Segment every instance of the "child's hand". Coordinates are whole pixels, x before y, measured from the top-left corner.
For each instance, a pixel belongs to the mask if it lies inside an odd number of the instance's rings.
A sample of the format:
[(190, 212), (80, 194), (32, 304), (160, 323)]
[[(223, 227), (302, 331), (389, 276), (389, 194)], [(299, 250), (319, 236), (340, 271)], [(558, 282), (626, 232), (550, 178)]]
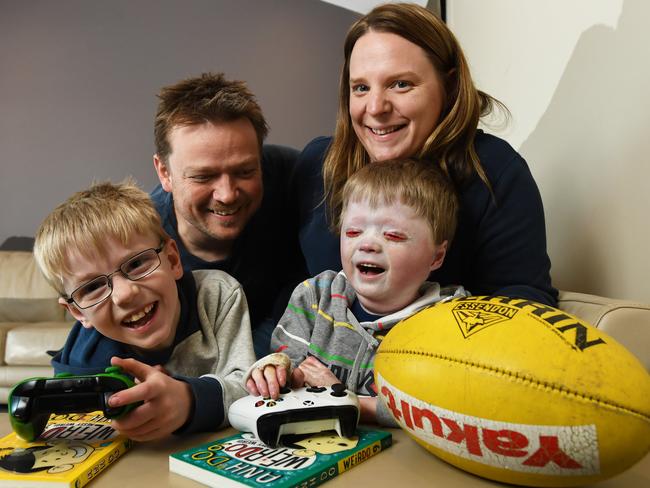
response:
[(287, 369), (283, 367), (271, 365), (267, 365), (263, 370), (257, 368), (251, 372), (251, 376), (246, 383), (246, 388), (251, 395), (258, 396), (269, 397), (275, 399), (279, 397), (281, 387), (285, 386), (287, 379)]
[(166, 437), (185, 424), (189, 417), (192, 407), (193, 398), (190, 387), (187, 383), (175, 379), (166, 374), (155, 367), (144, 364), (134, 359), (125, 359), (113, 357), (110, 363), (114, 366), (119, 366), (122, 371), (135, 377), (137, 384), (131, 388), (117, 392), (110, 397), (109, 404), (112, 408), (138, 402), (144, 403), (123, 417), (112, 421), (112, 425), (121, 433), (134, 440), (145, 441)]
[(292, 376), (292, 387), (300, 387), (306, 384), (313, 386), (329, 386), (336, 383), (341, 383), (341, 382), (330, 369), (313, 356), (309, 356), (296, 368), (294, 370)]
[(377, 421), (376, 417), (377, 403), (378, 398), (376, 397), (359, 396), (360, 408), (360, 421), (364, 423), (376, 423)]

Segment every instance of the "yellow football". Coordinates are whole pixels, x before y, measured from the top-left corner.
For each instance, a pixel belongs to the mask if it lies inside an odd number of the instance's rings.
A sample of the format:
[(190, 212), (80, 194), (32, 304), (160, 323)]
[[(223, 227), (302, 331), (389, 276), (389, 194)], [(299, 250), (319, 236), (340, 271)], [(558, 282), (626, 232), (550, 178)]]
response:
[(396, 325), (380, 344), (375, 361), (375, 377), (379, 396), (403, 429), (414, 439), (438, 457), (466, 471), (498, 481), (529, 486), (579, 486), (608, 478), (625, 470), (645, 456), (650, 449), (650, 375), (636, 358), (615, 340), (581, 320), (560, 310), (526, 300), (501, 297), (468, 297), (440, 304), (424, 310)]

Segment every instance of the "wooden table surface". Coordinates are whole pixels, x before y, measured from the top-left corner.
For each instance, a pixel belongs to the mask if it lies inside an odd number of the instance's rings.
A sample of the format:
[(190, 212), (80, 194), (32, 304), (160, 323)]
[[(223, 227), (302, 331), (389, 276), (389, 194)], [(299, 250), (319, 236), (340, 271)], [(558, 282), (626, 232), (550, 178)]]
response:
[[(399, 488), (421, 487), (460, 488), (509, 486), (483, 479), (460, 470), (440, 460), (418, 445), (399, 429), (392, 429), (394, 446), (326, 483), (327, 488), (350, 486), (365, 486)], [(119, 461), (90, 483), (90, 488), (156, 488), (177, 487), (198, 488), (203, 485), (168, 471), (168, 455), (214, 439), (233, 434), (235, 430), (228, 428), (216, 433), (195, 435), (180, 438), (174, 437), (164, 441), (137, 444)], [(650, 488), (650, 454), (644, 459), (623, 474), (591, 486), (599, 488)], [(6, 435), (10, 430), (7, 413), (0, 413), (0, 436)]]

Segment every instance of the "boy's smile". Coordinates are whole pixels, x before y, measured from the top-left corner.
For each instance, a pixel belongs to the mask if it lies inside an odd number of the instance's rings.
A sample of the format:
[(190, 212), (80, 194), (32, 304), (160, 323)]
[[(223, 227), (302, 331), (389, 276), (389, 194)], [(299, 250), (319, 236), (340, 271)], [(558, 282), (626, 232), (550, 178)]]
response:
[(344, 271), (348, 280), (356, 292), (361, 305), (369, 312), (377, 314), (388, 314), (403, 308), (418, 298), (420, 288), (432, 270), (440, 266), (446, 251), (446, 241), (440, 245), (434, 244), (430, 227), (424, 218), (417, 215), (412, 208), (401, 203), (386, 204), (382, 203), (373, 208), (366, 200), (349, 202), (342, 217), (341, 234), (341, 257)]
[(148, 305), (140, 311), (135, 313), (129, 317), (125, 318), (122, 322), (125, 326), (133, 328), (138, 328), (149, 322), (154, 314), (157, 306), (157, 302)]
[[(170, 239), (165, 243), (159, 253), (160, 265), (154, 271), (135, 281), (131, 280), (118, 271), (111, 275), (112, 292), (108, 298), (93, 306), (81, 309), (74, 303), (69, 303), (63, 298), (58, 299), (85, 328), (94, 327), (98, 332), (119, 342), (131, 345), (138, 349), (147, 350), (164, 349), (172, 345), (180, 315), (180, 305), (176, 284), (176, 280), (182, 276), (183, 272), (177, 247), (174, 241)], [(136, 235), (131, 238), (125, 247), (117, 238), (109, 238), (105, 245), (106, 252), (101, 253), (97, 250), (88, 255), (76, 251), (67, 253), (67, 263), (73, 274), (64, 276), (63, 283), (69, 292), (100, 275), (109, 275), (130, 259), (147, 249), (155, 249), (159, 244), (156, 237)]]

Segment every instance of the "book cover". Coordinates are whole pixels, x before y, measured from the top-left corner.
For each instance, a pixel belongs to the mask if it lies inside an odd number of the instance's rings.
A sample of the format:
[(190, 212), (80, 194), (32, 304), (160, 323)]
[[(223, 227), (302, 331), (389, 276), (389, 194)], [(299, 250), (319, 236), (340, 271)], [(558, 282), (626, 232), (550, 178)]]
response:
[(341, 438), (333, 431), (301, 436), (285, 436), (280, 447), (270, 448), (249, 433), (241, 433), (197, 446), (193, 448), (169, 455), (170, 471), (212, 487), (239, 487), (243, 486), (277, 488), (283, 488), (299, 486), (316, 486), (352, 468), (390, 446), (392, 442), (392, 436), (390, 432), (359, 427), (356, 437), (349, 439)]
[(70, 414), (52, 415), (44, 431), (38, 439), (32, 442), (25, 442), (13, 432), (0, 439), (0, 487), (22, 488), (55, 487), (82, 487), (119, 459), (131, 446), (131, 441), (113, 429), (109, 419), (105, 418), (101, 412), (82, 414)]

